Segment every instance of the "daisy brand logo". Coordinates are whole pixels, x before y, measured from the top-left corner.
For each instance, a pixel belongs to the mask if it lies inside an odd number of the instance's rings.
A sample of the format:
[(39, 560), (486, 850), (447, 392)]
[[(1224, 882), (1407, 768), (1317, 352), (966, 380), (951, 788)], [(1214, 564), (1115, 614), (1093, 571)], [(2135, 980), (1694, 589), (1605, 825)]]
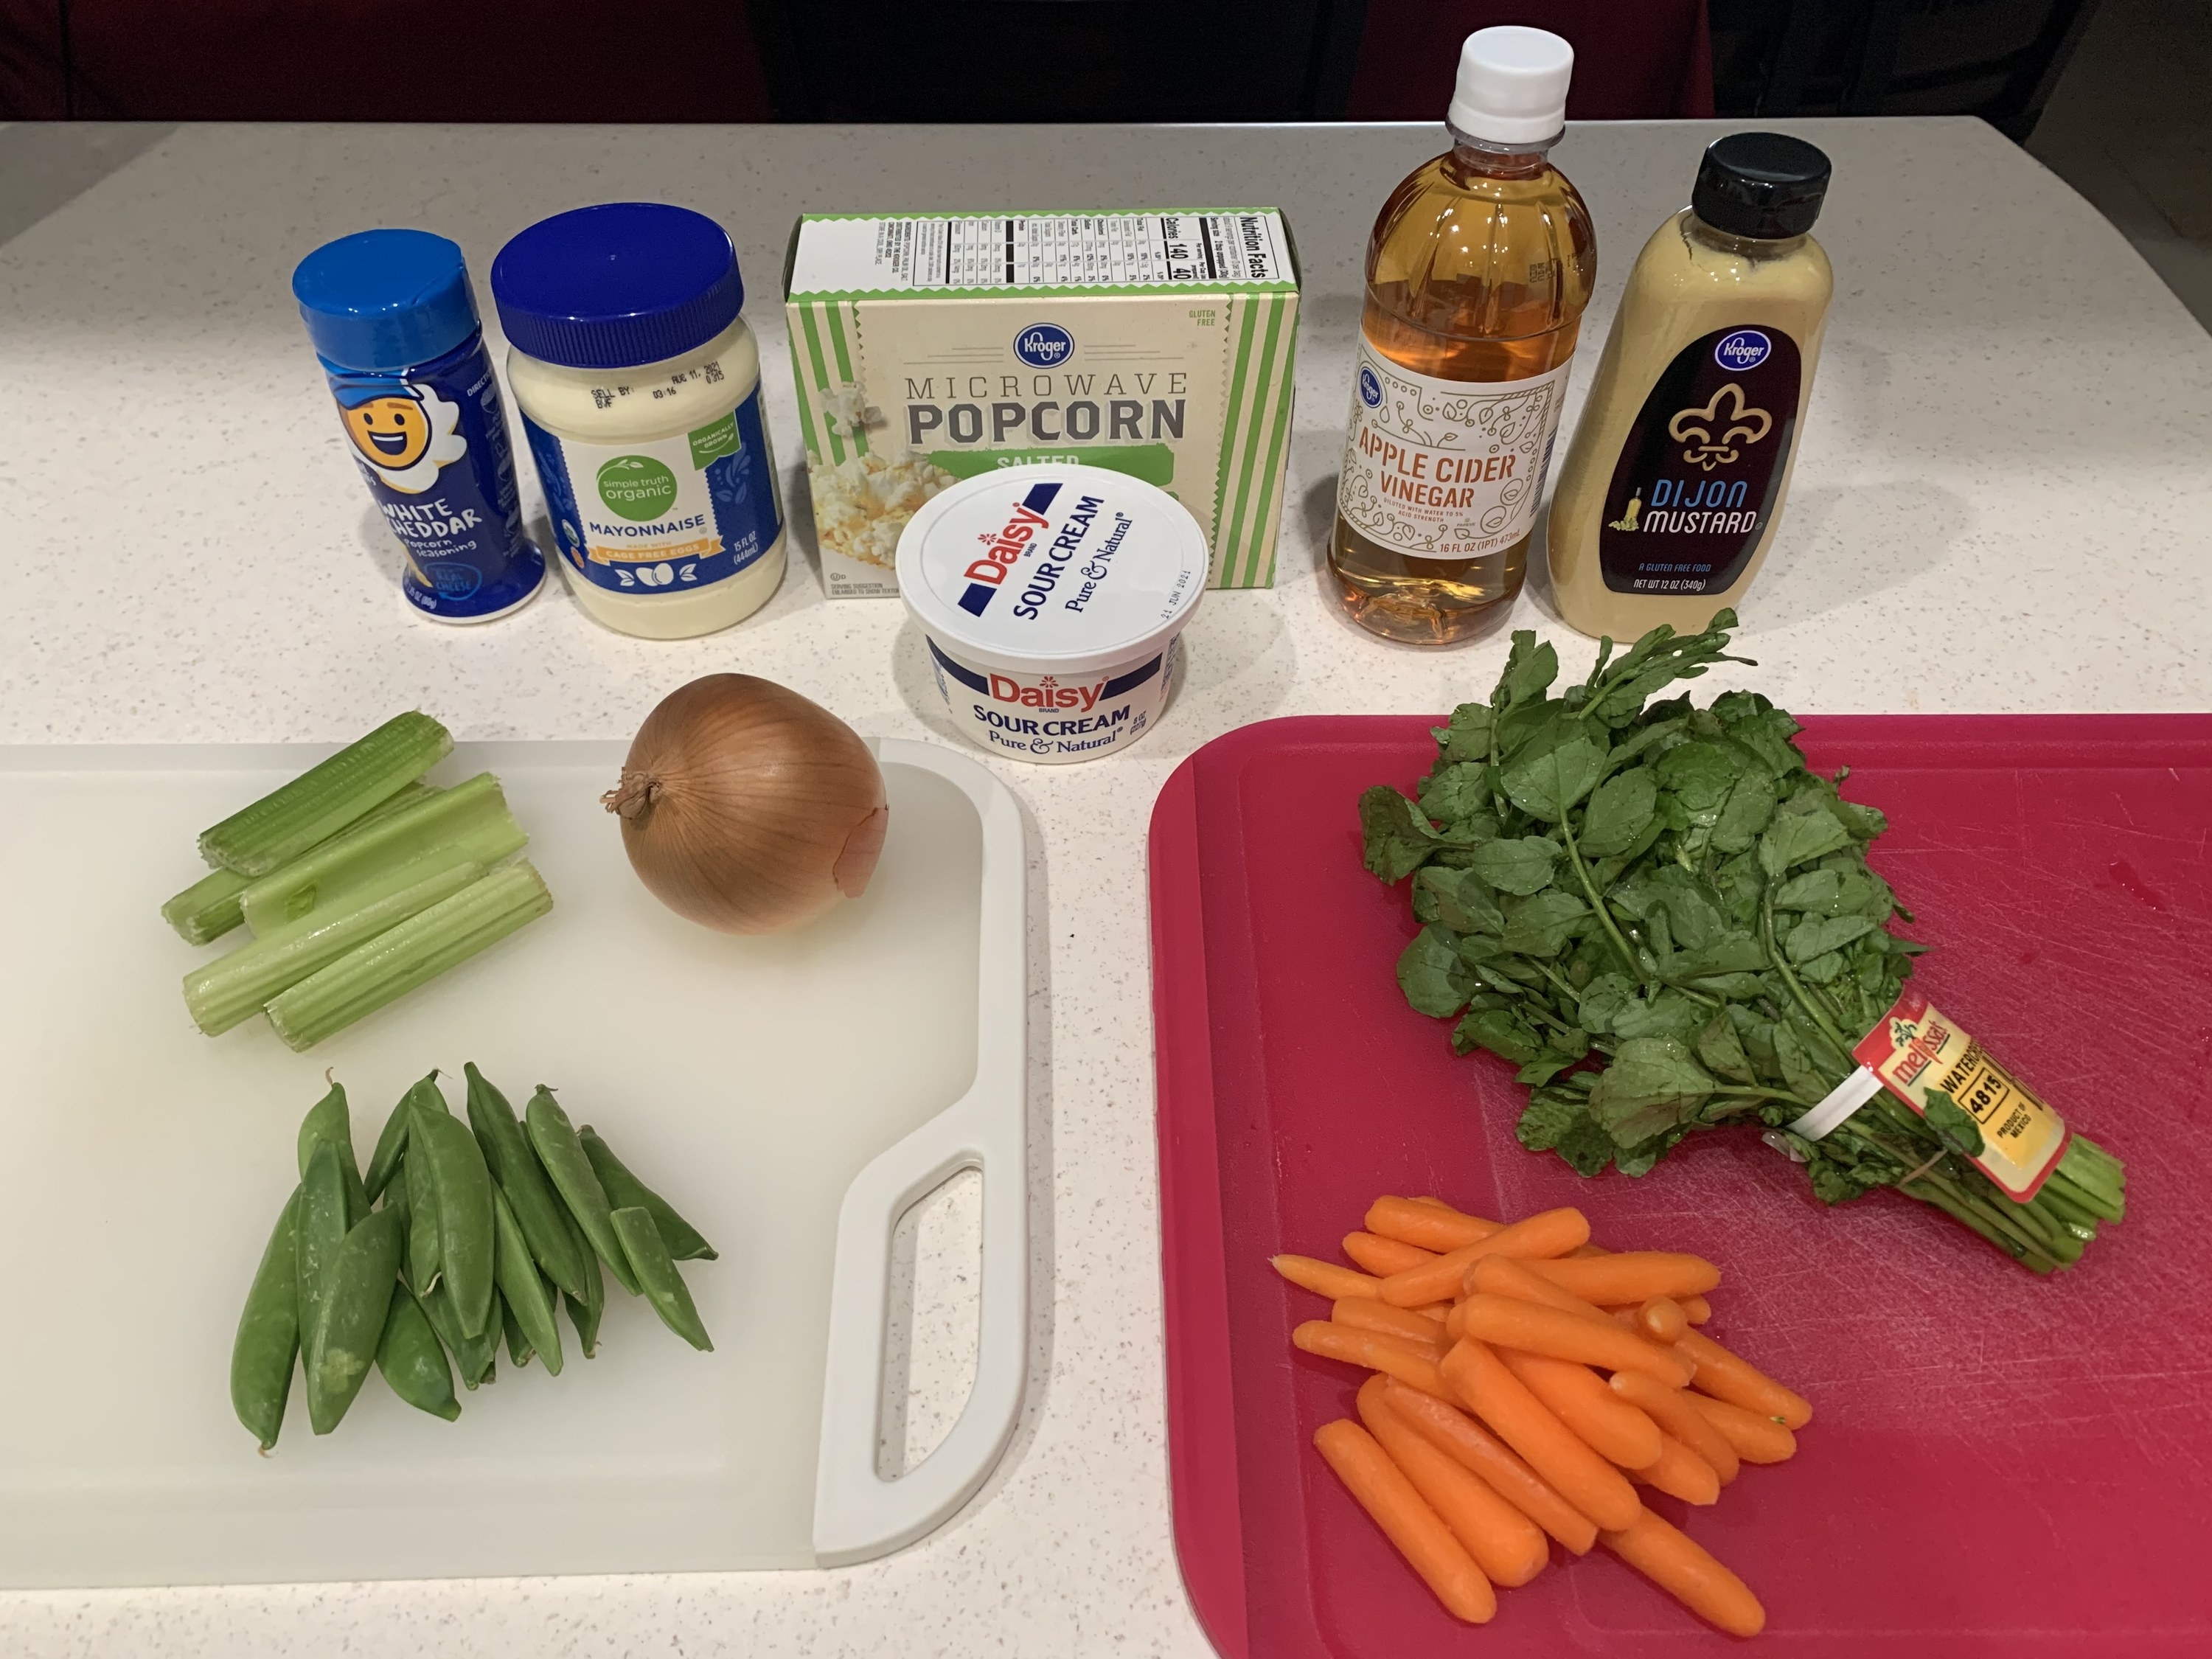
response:
[(1015, 337), (1014, 352), (1020, 362), (1032, 368), (1047, 369), (1059, 367), (1072, 356), (1074, 343), (1070, 331), (1054, 324), (1041, 323), (1027, 326)]
[(1012, 678), (994, 672), (988, 677), (990, 694), (994, 701), (1016, 703), (1030, 708), (1048, 710), (1079, 709), (1087, 712), (1096, 707), (1106, 684), (1103, 679), (1094, 684), (1062, 686), (1054, 676), (1045, 676), (1034, 686), (1024, 686)]
[(981, 617), (1005, 582), (1008, 572), (1030, 546), (1038, 530), (1047, 524), (1046, 512), (1061, 488), (1056, 482), (1036, 484), (1014, 507), (1006, 523), (999, 529), (981, 533), (977, 538), (986, 550), (963, 572), (969, 585), (957, 602), (962, 609)]

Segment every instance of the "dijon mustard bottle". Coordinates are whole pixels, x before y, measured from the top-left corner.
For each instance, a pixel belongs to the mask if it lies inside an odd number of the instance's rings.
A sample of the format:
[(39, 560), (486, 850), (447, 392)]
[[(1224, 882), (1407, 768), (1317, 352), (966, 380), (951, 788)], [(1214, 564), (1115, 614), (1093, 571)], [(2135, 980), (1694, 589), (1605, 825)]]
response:
[(1814, 145), (1781, 134), (1751, 132), (1723, 137), (1706, 149), (1689, 205), (1659, 227), (1636, 260), (1558, 482), (1548, 523), (1548, 560), (1556, 602), (1565, 622), (1586, 635), (1631, 639), (1664, 622), (1686, 633), (1703, 629), (1716, 610), (1739, 605), (1773, 542), (1795, 460), (1833, 287), (1828, 257), (1810, 234), (1831, 177), (1829, 159)]

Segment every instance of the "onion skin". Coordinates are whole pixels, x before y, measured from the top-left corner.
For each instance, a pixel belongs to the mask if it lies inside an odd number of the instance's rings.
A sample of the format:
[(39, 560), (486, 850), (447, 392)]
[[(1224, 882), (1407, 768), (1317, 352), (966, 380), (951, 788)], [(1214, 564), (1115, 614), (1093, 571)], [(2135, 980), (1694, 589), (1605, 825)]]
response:
[(667, 696), (649, 715), (632, 744), (618, 785), (601, 799), (620, 818), (625, 852), (647, 889), (677, 914), (718, 932), (753, 935), (792, 928), (866, 890), (889, 828), (885, 787), (874, 757), (853, 730), (817, 704), (773, 682), (746, 675), (719, 674), (693, 681)]

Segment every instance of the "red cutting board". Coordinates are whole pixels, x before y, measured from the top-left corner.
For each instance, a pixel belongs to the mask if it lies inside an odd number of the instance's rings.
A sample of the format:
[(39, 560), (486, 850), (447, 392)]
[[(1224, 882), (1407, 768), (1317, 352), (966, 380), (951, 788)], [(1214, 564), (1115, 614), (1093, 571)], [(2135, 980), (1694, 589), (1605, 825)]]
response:
[(1285, 719), (1238, 730), (1200, 750), (1169, 781), (1152, 818), (1151, 874), (1171, 1468), (1177, 1550), (1200, 1620), (1228, 1659), (1717, 1654), (1733, 1645), (1603, 1552), (1555, 1563), (1477, 1631), (1447, 1617), (1311, 1450), (1313, 1431), (1352, 1409), (1355, 1373), (1291, 1349), (1289, 1330), (1325, 1306), (1275, 1277), (1267, 1258), (1282, 1249), (1330, 1257), (1376, 1194), (1437, 1194), (1482, 1214), (1581, 1205), (1608, 1245), (1693, 1249), (1723, 1267), (1712, 1332), (1811, 1397), (1817, 1413), (1791, 1463), (1747, 1469), (1712, 1509), (1657, 1506), (1747, 1578), (1770, 1613), (1759, 1650), (1776, 1659), (2205, 1656), (2212, 1645), (2212, 717), (1838, 717), (1811, 721), (1801, 743), (1815, 767), (1851, 766), (1846, 793), (1890, 816), (1873, 860), (1919, 918), (1907, 932), (1935, 946), (1915, 981), (2128, 1165), (2130, 1213), (2071, 1273), (2040, 1280), (1939, 1215), (1886, 1192), (1827, 1211), (1793, 1167), (1751, 1133), (1702, 1135), (1644, 1178), (1584, 1179), (1511, 1139), (1522, 1095), (1503, 1061), (1450, 1054), (1446, 1025), (1406, 1007), (1392, 966), (1413, 927), (1406, 896), (1363, 870), (1354, 802), (1374, 782), (1410, 788), (1434, 758), (1428, 720), (1397, 717)]

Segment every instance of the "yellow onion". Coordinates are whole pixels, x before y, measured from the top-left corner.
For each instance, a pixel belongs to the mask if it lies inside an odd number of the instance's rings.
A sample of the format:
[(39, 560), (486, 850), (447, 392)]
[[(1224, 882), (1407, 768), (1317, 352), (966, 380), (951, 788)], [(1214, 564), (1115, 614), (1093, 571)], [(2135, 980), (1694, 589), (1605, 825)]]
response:
[(617, 786), (601, 799), (620, 819), (626, 853), (643, 884), (670, 908), (694, 921), (726, 933), (763, 933), (792, 927), (865, 890), (876, 866), (889, 822), (884, 783), (873, 756), (853, 730), (820, 706), (779, 684), (751, 676), (720, 673), (691, 682), (665, 698), (639, 729)]

